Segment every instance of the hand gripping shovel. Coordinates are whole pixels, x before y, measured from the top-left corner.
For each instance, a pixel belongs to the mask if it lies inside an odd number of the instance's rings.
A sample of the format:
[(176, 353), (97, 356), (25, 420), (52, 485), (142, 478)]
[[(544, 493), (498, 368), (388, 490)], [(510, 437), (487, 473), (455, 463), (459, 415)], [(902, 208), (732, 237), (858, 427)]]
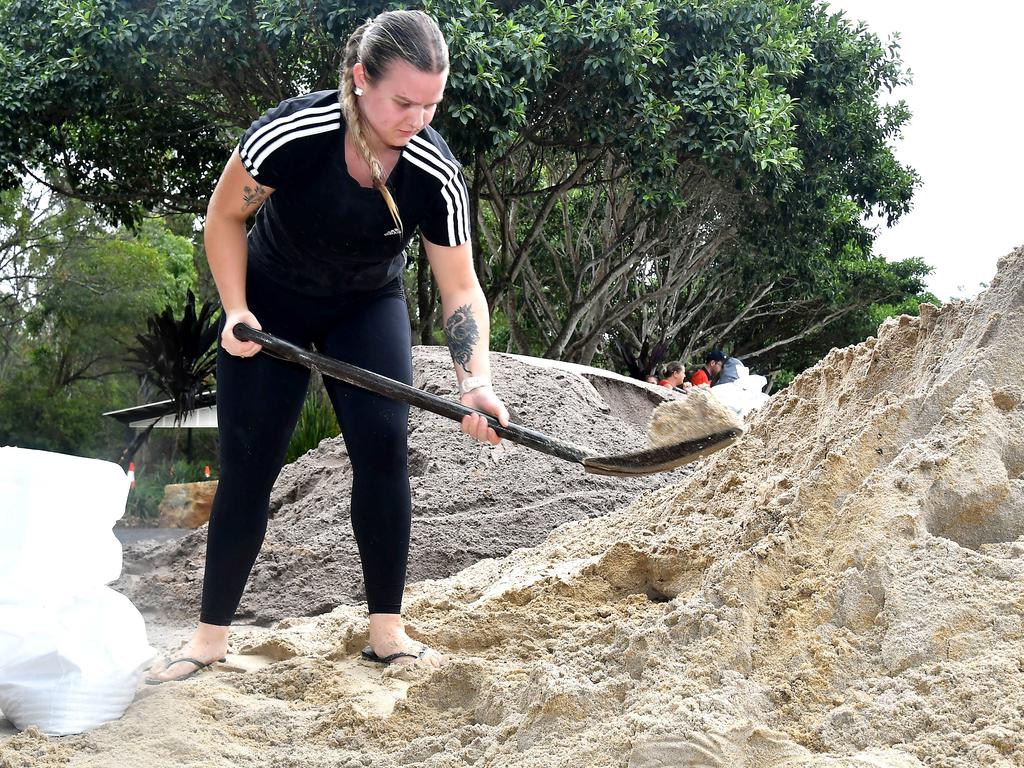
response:
[[(482, 414), (500, 437), (561, 459), (582, 465), (588, 473), (618, 476), (642, 475), (670, 470), (703, 457), (735, 442), (742, 430), (732, 429), (662, 447), (609, 456), (598, 455), (592, 451), (513, 423), (504, 428), (490, 415)], [(302, 348), (239, 322), (233, 329), (234, 336), (243, 341), (257, 342), (269, 354), (304, 366), (347, 383), (404, 403), (424, 409), (459, 422), (466, 416), (480, 412), (457, 403), (347, 363)]]

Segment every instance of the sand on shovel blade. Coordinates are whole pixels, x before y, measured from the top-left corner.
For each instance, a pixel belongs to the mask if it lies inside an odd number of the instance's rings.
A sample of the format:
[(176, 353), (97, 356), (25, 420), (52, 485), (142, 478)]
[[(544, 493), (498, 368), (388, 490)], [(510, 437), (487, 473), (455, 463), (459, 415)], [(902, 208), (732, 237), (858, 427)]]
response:
[(717, 399), (710, 389), (692, 388), (687, 394), (659, 405), (652, 413), (647, 426), (647, 442), (649, 447), (658, 448), (733, 430), (743, 430), (743, 421), (731, 410)]

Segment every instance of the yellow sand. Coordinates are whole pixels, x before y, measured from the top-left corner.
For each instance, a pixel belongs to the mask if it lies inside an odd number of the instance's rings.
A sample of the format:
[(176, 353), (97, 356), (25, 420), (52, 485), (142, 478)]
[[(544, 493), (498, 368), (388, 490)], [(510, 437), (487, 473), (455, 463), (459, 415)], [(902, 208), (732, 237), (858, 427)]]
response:
[(647, 428), (647, 441), (649, 447), (655, 448), (691, 440), (735, 429), (743, 430), (743, 422), (735, 413), (719, 401), (708, 388), (691, 388), (688, 393), (667, 401), (653, 410)]
[(626, 508), (560, 527), (540, 546), (474, 564), (451, 578), (414, 585), (407, 594), (406, 616), (416, 635), (448, 655), (444, 669), (400, 679), (354, 661), (365, 638), (365, 618), (355, 607), (281, 623), (241, 650), (272, 660), (249, 672), (223, 671), (146, 691), (121, 720), (82, 736), (53, 741), (29, 732), (0, 743), (0, 766), (273, 766), (303, 768), (510, 766), (829, 768), (928, 766), (1012, 768), (1024, 764), (1024, 365), (1019, 329), (1024, 328), (1024, 254), (1022, 248), (1001, 261), (999, 274), (980, 299), (889, 320), (865, 343), (833, 351), (756, 414), (743, 440), (705, 462), (691, 476), (646, 493)]

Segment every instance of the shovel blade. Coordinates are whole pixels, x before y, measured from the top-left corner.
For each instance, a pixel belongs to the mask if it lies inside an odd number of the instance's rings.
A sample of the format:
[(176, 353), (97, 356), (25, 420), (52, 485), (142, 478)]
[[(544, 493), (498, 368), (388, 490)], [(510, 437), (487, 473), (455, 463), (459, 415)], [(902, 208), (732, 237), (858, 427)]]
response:
[(582, 463), (586, 471), (593, 474), (617, 476), (646, 475), (673, 469), (709, 455), (734, 443), (742, 435), (742, 430), (732, 429), (691, 440), (666, 446), (610, 456), (588, 456), (583, 459)]

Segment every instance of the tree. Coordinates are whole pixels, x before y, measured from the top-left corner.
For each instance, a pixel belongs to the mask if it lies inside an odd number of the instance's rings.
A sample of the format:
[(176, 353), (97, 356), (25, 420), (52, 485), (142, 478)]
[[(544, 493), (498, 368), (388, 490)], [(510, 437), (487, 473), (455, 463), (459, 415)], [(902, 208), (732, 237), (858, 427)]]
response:
[[(447, 97), (436, 122), (466, 167), (474, 210), (474, 250), (486, 295), (507, 321), (509, 349), (588, 362), (602, 359), (613, 340), (626, 355), (666, 338), (683, 353), (756, 328), (767, 335), (761, 347), (787, 337), (765, 317), (801, 316), (809, 328), (846, 317), (830, 300), (855, 293), (838, 285), (854, 260), (869, 261), (873, 234), (862, 225), (865, 213), (880, 213), (891, 223), (906, 211), (918, 177), (894, 159), (890, 145), (909, 116), (904, 104), (880, 107), (879, 94), (906, 79), (895, 42), (887, 46), (814, 0), (529, 1), (430, 0), (425, 7), (439, 18), (453, 52)], [(12, 0), (0, 8), (0, 183), (45, 168), (54, 187), (95, 204), (116, 221), (137, 223), (142, 209), (201, 211), (239, 131), (265, 108), (289, 94), (333, 85), (339, 45), (360, 20), (387, 7), (382, 3), (356, 3), (342, 8), (316, 0), (177, 0), (152, 4), (126, 0)], [(423, 340), (431, 337), (438, 296), (420, 276), (414, 314)]]
[[(479, 191), (479, 248), (488, 296), (511, 319), (510, 349), (589, 363), (612, 338), (624, 359), (668, 337), (683, 356), (751, 323), (772, 335), (763, 313), (801, 315), (811, 330), (865, 306), (836, 307), (831, 301), (810, 302), (821, 311), (808, 317), (806, 299), (854, 295), (834, 282), (857, 273), (850, 260), (869, 261), (873, 234), (861, 224), (866, 213), (880, 213), (891, 223), (906, 211), (918, 177), (895, 161), (889, 145), (909, 115), (904, 105), (880, 107), (879, 93), (904, 82), (896, 44), (884, 48), (874, 36), (811, 2), (718, 3), (697, 7), (689, 3), (549, 6), (522, 11), (519, 4), (510, 17), (544, 29), (544, 73), (557, 72), (529, 89), (521, 126), (511, 138), (476, 154), (474, 185)], [(921, 280), (898, 281), (896, 269), (887, 285), (920, 291)], [(804, 342), (808, 334), (788, 335), (789, 343)]]
[(271, 105), (299, 91), (331, 87), (341, 37), (381, 4), (362, 3), (338, 10), (333, 4), (307, 1), (229, 2), (222, 0), (170, 0), (158, 3), (133, 0), (9, 0), (0, 6), (0, 178), (1, 186), (14, 187), (27, 172), (66, 196), (88, 201), (116, 223), (137, 224), (146, 210), (201, 213), (233, 143), (250, 121)]
[(217, 323), (215, 316), (218, 307), (210, 302), (204, 303), (197, 313), (195, 295), (188, 289), (183, 313), (180, 320), (176, 318), (174, 308), (168, 304), (161, 313), (147, 318), (148, 333), (136, 334), (139, 346), (129, 350), (128, 359), (135, 364), (144, 387), (153, 389), (165, 395), (174, 402), (176, 420), (180, 421), (185, 415), (195, 409), (197, 397), (210, 382), (215, 370)]
[[(147, 318), (148, 333), (136, 334), (138, 346), (129, 350), (128, 358), (137, 368), (144, 392), (155, 390), (173, 400), (176, 425), (197, 407), (198, 398), (210, 384), (216, 369), (217, 322), (214, 316), (219, 306), (211, 302), (205, 302), (197, 313), (195, 296), (189, 288), (181, 320), (176, 319), (174, 307), (167, 305), (161, 313)], [(153, 424), (132, 440), (121, 455), (120, 462), (126, 466), (151, 433)], [(189, 436), (189, 460), (191, 460), (191, 430)]]
[(105, 226), (83, 204), (58, 198), (35, 187), (5, 193), (0, 214), (0, 296), (15, 298), (4, 302), (2, 311), (4, 342), (0, 383), (0, 442), (28, 447), (107, 456), (121, 439), (114, 426), (101, 417), (102, 412), (134, 398), (137, 382), (124, 363), (124, 345), (144, 324), (147, 316), (170, 301), (179, 306), (186, 289), (195, 283), (191, 241), (169, 233), (157, 220), (146, 220), (135, 234)]

